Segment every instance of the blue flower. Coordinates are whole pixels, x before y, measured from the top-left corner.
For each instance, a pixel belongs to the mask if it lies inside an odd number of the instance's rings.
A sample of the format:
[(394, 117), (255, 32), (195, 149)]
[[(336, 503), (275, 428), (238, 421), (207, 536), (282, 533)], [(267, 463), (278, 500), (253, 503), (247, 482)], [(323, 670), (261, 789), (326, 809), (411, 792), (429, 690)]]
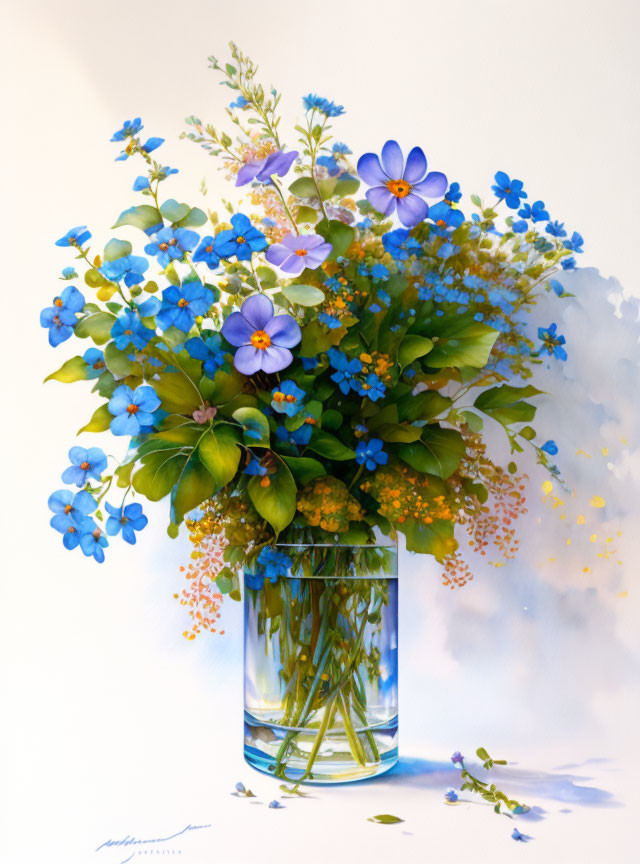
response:
[(340, 142), (335, 142), (332, 148), (331, 155), (326, 155), (320, 156), (316, 162), (326, 168), (330, 176), (335, 176), (341, 172), (342, 170), (341, 166), (336, 157), (349, 154), (352, 152), (346, 145)]
[(250, 476), (265, 476), (267, 473), (267, 468), (261, 464), (259, 460), (252, 455), (247, 465), (243, 472), (244, 473)]
[(575, 258), (572, 256), (567, 258), (566, 258), (561, 261), (561, 266), (563, 270), (568, 271), (576, 269), (577, 265)]
[(305, 395), (305, 391), (298, 387), (293, 380), (287, 379), (273, 389), (271, 407), (278, 413), (285, 414), (290, 417), (294, 416), (302, 409), (302, 401)]
[(114, 435), (137, 435), (146, 427), (152, 427), (154, 422), (153, 413), (160, 407), (160, 400), (152, 386), (142, 385), (133, 390), (126, 385), (120, 385), (115, 391), (108, 404), (108, 408), (114, 418), (111, 422), (110, 428)]
[(284, 809), (284, 805), (281, 804), (278, 800), (274, 799), (268, 804), (268, 808), (271, 809)]
[(464, 758), (460, 752), (456, 751), (451, 757), (451, 760), (454, 765), (459, 765), (464, 768)]
[(182, 259), (185, 252), (194, 250), (199, 238), (196, 232), (183, 228), (164, 227), (156, 233), (156, 240), (145, 246), (145, 253), (157, 256), (159, 264), (164, 268), (172, 261)]
[(511, 836), (514, 840), (523, 842), (527, 842), (533, 838), (530, 836), (522, 833), (516, 828), (514, 828)]
[(142, 145), (141, 149), (147, 153), (151, 153), (158, 148), (163, 144), (165, 139), (157, 137), (151, 137)]
[(309, 442), (312, 436), (312, 425), (305, 423), (302, 426), (292, 431), (287, 430), (285, 426), (279, 426), (276, 430), (276, 436), (282, 443), (286, 443), (302, 447), (306, 446)]
[(137, 313), (129, 309), (125, 309), (116, 319), (111, 329), (111, 337), (115, 340), (115, 345), (118, 350), (124, 350), (131, 345), (140, 350), (146, 347), (151, 338), (155, 335), (154, 331), (144, 326), (141, 321)]
[(102, 450), (96, 447), (86, 448), (78, 446), (73, 446), (68, 453), (71, 464), (62, 474), (62, 481), (70, 485), (75, 484), (78, 488), (83, 487), (90, 478), (100, 481), (103, 472), (107, 466), (107, 458)]
[(337, 329), (341, 327), (342, 323), (339, 319), (329, 313), (323, 312), (318, 313), (318, 320), (330, 329)]
[(547, 328), (538, 328), (538, 337), (543, 343), (541, 350), (545, 350), (550, 355), (555, 356), (558, 360), (566, 361), (567, 357), (566, 350), (562, 347), (566, 341), (564, 336), (557, 334), (557, 324), (553, 323)]
[(138, 132), (142, 130), (143, 126), (141, 122), (141, 118), (138, 117), (133, 120), (126, 120), (123, 124), (122, 128), (116, 132), (114, 134), (110, 140), (113, 142), (119, 142), (123, 141), (127, 138), (131, 138), (138, 134)]
[(264, 234), (254, 227), (246, 215), (239, 213), (231, 217), (232, 229), (224, 230), (217, 234), (214, 241), (214, 248), (217, 255), (221, 258), (229, 258), (235, 255), (238, 260), (250, 260), (253, 253), (263, 251), (268, 245)]
[(178, 286), (170, 286), (163, 291), (161, 308), (156, 318), (159, 327), (164, 331), (173, 325), (187, 334), (195, 322), (195, 317), (206, 315), (214, 300), (213, 293), (198, 282), (191, 282)]
[(559, 223), (558, 221), (554, 221), (548, 223), (546, 227), (546, 232), (551, 235), (560, 238), (565, 237), (567, 233), (564, 227), (564, 223)]
[(63, 544), (68, 550), (78, 547), (82, 530), (87, 526), (87, 517), (95, 510), (97, 505), (93, 497), (86, 490), (75, 493), (68, 490), (61, 490), (52, 494), (48, 500), (48, 506), (55, 514), (50, 521), (51, 526), (57, 531), (63, 534)]
[(111, 261), (105, 261), (99, 269), (101, 274), (111, 281), (118, 282), (123, 278), (127, 287), (140, 283), (144, 278), (144, 274), (149, 267), (149, 263), (147, 259), (141, 256), (126, 255)]
[(264, 575), (270, 582), (275, 583), (279, 576), (286, 576), (291, 568), (292, 562), (288, 555), (278, 551), (274, 548), (270, 546), (265, 546), (261, 551), (257, 559), (257, 563), (264, 569)]
[(202, 262), (206, 263), (209, 269), (214, 270), (219, 266), (220, 260), (214, 249), (214, 238), (209, 235), (202, 238), (200, 244), (193, 255), (193, 261), (196, 263)]
[(399, 261), (408, 259), (410, 255), (420, 255), (422, 250), (420, 244), (414, 237), (410, 236), (410, 229), (402, 228), (398, 228), (383, 235), (382, 240), (385, 251), (389, 253), (395, 260)]
[(91, 347), (83, 354), (83, 358), (89, 367), (85, 374), (88, 380), (94, 379), (100, 376), (106, 368), (103, 352), (97, 348)]
[(582, 247), (584, 242), (582, 236), (578, 232), (574, 231), (570, 240), (563, 241), (563, 246), (567, 249), (576, 253), (581, 253), (584, 251)]
[(42, 327), (49, 329), (48, 339), (51, 346), (55, 347), (70, 338), (77, 323), (77, 314), (85, 307), (85, 299), (81, 292), (73, 286), (67, 286), (59, 295), (53, 299), (53, 305), (42, 310), (40, 316), (40, 323)]
[(305, 111), (312, 111), (316, 110), (328, 118), (333, 118), (339, 116), (344, 113), (344, 107), (315, 94), (309, 94), (302, 98)]
[(498, 171), (495, 176), (495, 183), (492, 187), (492, 190), (500, 200), (504, 199), (508, 207), (512, 209), (517, 209), (520, 205), (520, 200), (528, 197), (526, 192), (523, 191), (523, 185), (522, 181), (515, 179), (511, 180), (509, 176), (503, 171)]
[(318, 364), (318, 359), (316, 355), (312, 357), (301, 357), (301, 359), (304, 371), (311, 371), (316, 368)]
[(390, 276), (390, 272), (387, 267), (381, 264), (375, 264), (371, 269), (371, 274), (374, 279), (386, 281)]
[(374, 402), (385, 396), (386, 388), (375, 373), (371, 372), (367, 376), (362, 384), (360, 384), (357, 391), (359, 395), (368, 397), (372, 401)]
[(374, 314), (376, 314), (382, 311), (382, 306), (381, 308), (379, 304), (373, 303), (368, 307), (368, 311), (369, 311)]
[(388, 454), (383, 451), (383, 443), (381, 439), (373, 438), (368, 441), (360, 441), (356, 448), (356, 461), (371, 471), (375, 470), (378, 466), (387, 464), (388, 458)]
[(98, 526), (92, 520), (88, 520), (83, 525), (83, 532), (81, 535), (79, 545), (86, 557), (93, 557), (99, 563), (103, 563), (105, 558), (103, 549), (108, 546), (108, 541)]
[(391, 301), (391, 297), (387, 292), (380, 288), (378, 288), (376, 292), (376, 297), (387, 306), (390, 306)]
[(331, 376), (331, 380), (337, 383), (342, 393), (347, 395), (351, 389), (356, 389), (354, 385), (358, 383), (353, 379), (362, 371), (362, 363), (356, 358), (350, 359), (343, 353), (335, 348), (330, 348), (327, 354), (330, 364), (336, 371)]
[(454, 803), (458, 800), (458, 796), (454, 789), (450, 789), (449, 791), (445, 793), (445, 799), (450, 803)]
[(239, 95), (236, 100), (229, 103), (229, 108), (233, 109), (237, 108), (238, 109), (242, 109), (246, 107), (249, 103), (242, 95)]
[(86, 226), (78, 226), (71, 229), (62, 237), (55, 242), (55, 245), (61, 247), (67, 247), (71, 246), (80, 248), (92, 236), (90, 231), (87, 230)]
[(62, 271), (62, 279), (66, 281), (73, 279), (78, 278), (78, 274), (74, 267), (65, 267)]
[(149, 188), (150, 184), (149, 180), (146, 176), (142, 175), (136, 178), (133, 185), (133, 191), (141, 191)]
[(460, 184), (457, 182), (452, 182), (444, 196), (444, 201), (449, 204), (453, 204), (458, 202), (461, 200), (462, 194), (460, 188)]
[(105, 501), (105, 506), (107, 511), (110, 515), (106, 523), (106, 531), (109, 536), (115, 536), (122, 530), (122, 536), (124, 541), (132, 545), (136, 544), (136, 538), (135, 531), (141, 531), (147, 525), (148, 521), (147, 517), (143, 514), (142, 507), (139, 503), (134, 503), (130, 504), (125, 507), (115, 507)]
[(553, 440), (549, 440), (542, 445), (541, 450), (547, 453), (552, 456), (556, 455), (558, 452), (558, 446)]
[(518, 211), (518, 215), (525, 219), (530, 219), (533, 223), (540, 221), (549, 220), (550, 218), (543, 201), (538, 200), (531, 204), (527, 203), (523, 204), (522, 208)]
[(554, 291), (557, 296), (561, 296), (564, 292), (564, 286), (558, 280), (552, 279), (547, 283), (550, 288)]
[(210, 331), (203, 331), (201, 337), (193, 337), (186, 341), (184, 345), (186, 350), (191, 357), (202, 361), (204, 374), (213, 379), (216, 372), (225, 362), (225, 355), (223, 350), (221, 337), (219, 333)]
[(525, 233), (528, 229), (528, 222), (524, 219), (518, 220), (512, 223), (512, 229), (514, 233)]

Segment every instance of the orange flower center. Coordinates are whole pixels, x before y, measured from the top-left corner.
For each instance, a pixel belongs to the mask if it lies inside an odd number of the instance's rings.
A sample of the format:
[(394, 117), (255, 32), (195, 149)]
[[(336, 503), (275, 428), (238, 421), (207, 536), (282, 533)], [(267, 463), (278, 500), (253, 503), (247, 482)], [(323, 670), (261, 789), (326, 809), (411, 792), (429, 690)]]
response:
[(270, 346), (271, 342), (270, 336), (263, 330), (256, 330), (252, 335), (250, 340), (252, 345), (256, 348), (260, 350), (264, 350)]
[(176, 245), (177, 241), (175, 238), (172, 238), (168, 241), (169, 245)]
[(236, 242), (239, 244), (244, 244), (246, 241), (244, 237), (243, 236), (239, 236), (236, 238)]
[(280, 392), (282, 391), (277, 391), (273, 396), (273, 400), (278, 403), (280, 403), (284, 401), (285, 397), (284, 393)]
[(178, 306), (182, 308), (186, 307), (189, 305), (187, 300), (185, 298), (181, 298), (178, 302)]
[(132, 403), (128, 405), (127, 409), (126, 409), (129, 414), (136, 414), (139, 410), (139, 406)]
[(131, 329), (127, 329), (124, 331), (124, 335), (132, 335), (133, 331)]
[(75, 534), (77, 529), (73, 526), (69, 526), (67, 530), (67, 532), (73, 534), (74, 532)]
[(163, 242), (159, 244), (159, 248), (163, 251), (167, 251), (168, 247), (168, 244), (165, 242)]
[(58, 307), (62, 307), (64, 304), (62, 300), (59, 297), (54, 300), (54, 305)]
[(386, 185), (392, 195), (398, 198), (404, 198), (411, 192), (411, 185), (405, 181), (400, 179), (401, 180), (391, 180), (386, 183)]
[(92, 533), (94, 538), (97, 542), (100, 539), (101, 533), (100, 529), (97, 529), (93, 532)]
[(291, 394), (289, 394), (285, 396), (287, 402), (292, 403), (297, 401), (295, 396)]
[(212, 245), (205, 247), (205, 250), (207, 253), (211, 253), (212, 252), (214, 248), (213, 245)]
[(83, 461), (80, 466), (81, 470), (86, 471), (90, 469), (90, 463), (86, 461)]
[(437, 226), (443, 228), (447, 226), (447, 224), (445, 220), (441, 219), (438, 219), (436, 223)]
[(73, 508), (71, 504), (67, 504), (64, 509), (64, 513), (68, 515), (72, 510)]
[(307, 255), (307, 250), (303, 249), (297, 249), (295, 253), (297, 255), (302, 257)]

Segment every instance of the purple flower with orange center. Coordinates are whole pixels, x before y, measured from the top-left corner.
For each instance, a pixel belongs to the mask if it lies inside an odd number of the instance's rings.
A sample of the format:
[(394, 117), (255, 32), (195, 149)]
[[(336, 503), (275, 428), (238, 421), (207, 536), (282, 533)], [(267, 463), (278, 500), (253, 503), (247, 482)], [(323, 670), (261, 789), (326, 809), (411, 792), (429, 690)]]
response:
[(281, 243), (276, 243), (270, 246), (266, 254), (267, 261), (277, 266), (284, 272), (296, 276), (301, 274), (305, 268), (316, 269), (325, 261), (332, 249), (332, 245), (326, 242), (324, 238), (317, 234), (296, 235), (288, 234), (283, 239)]
[(291, 151), (287, 153), (280, 151), (276, 151), (263, 159), (245, 163), (240, 169), (237, 175), (235, 186), (242, 186), (254, 180), (267, 184), (271, 183), (271, 178), (274, 174), (281, 177), (285, 176), (288, 172), (292, 164), (298, 156), (298, 151)]
[(361, 178), (372, 187), (366, 192), (366, 196), (372, 206), (385, 216), (391, 216), (397, 209), (398, 217), (404, 226), (411, 228), (425, 219), (429, 210), (425, 197), (438, 197), (444, 194), (447, 189), (448, 183), (446, 176), (440, 172), (427, 172), (427, 160), (421, 148), (415, 147), (410, 151), (405, 164), (402, 150), (396, 141), (389, 139), (382, 148), (382, 165), (376, 153), (367, 153), (360, 157), (357, 166), (357, 171)]
[(234, 367), (243, 374), (250, 375), (261, 370), (267, 373), (272, 373), (282, 370), (291, 364), (293, 356), (289, 349), (301, 342), (300, 327), (292, 316), (286, 314), (274, 316), (273, 302), (264, 294), (255, 294), (245, 300), (240, 311), (233, 312), (226, 319), (222, 328), (222, 334), (229, 343), (238, 349), (234, 357)]

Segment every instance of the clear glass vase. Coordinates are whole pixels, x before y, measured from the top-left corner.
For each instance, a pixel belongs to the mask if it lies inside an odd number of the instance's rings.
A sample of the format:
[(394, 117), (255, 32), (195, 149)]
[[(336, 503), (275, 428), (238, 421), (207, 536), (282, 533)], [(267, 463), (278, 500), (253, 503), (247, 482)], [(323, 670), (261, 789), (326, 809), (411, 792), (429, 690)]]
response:
[(391, 544), (362, 546), (328, 545), (278, 545), (276, 550), (286, 554), (292, 565), (285, 574), (271, 579), (245, 572), (244, 611), (245, 727), (244, 750), (246, 760), (257, 769), (295, 783), (331, 783), (352, 781), (374, 776), (391, 768), (398, 759), (397, 617), (398, 611), (397, 546)]

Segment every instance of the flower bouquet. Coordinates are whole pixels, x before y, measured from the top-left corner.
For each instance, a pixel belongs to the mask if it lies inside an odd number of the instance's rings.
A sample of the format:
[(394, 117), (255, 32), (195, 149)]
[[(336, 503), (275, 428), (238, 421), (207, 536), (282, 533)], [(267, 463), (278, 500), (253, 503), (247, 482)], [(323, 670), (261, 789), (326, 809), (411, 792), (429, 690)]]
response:
[(515, 456), (529, 445), (546, 468), (557, 449), (551, 440), (539, 445), (532, 425), (539, 391), (526, 381), (545, 358), (565, 359), (564, 340), (553, 323), (529, 336), (528, 315), (542, 291), (566, 297), (553, 272), (572, 269), (583, 239), (551, 219), (542, 200), (530, 202), (521, 181), (496, 173), (491, 204), (471, 195), (472, 218), (464, 217), (459, 185), (430, 168), (420, 146), (404, 154), (394, 139), (352, 161), (350, 148), (332, 138), (332, 121), (344, 113), (343, 107), (313, 94), (304, 97), (304, 120), (295, 127), (296, 149), (286, 147), (280, 132), (280, 92), (261, 88), (253, 63), (232, 44), (232, 63), (210, 62), (235, 97), (227, 109), (234, 137), (191, 116), (185, 136), (214, 156), (245, 197), (239, 213), (230, 204), (209, 213), (168, 196), (163, 189), (176, 170), (155, 160), (162, 138), (143, 138), (140, 119), (127, 121), (112, 139), (123, 147), (116, 161), (137, 160), (145, 168), (132, 185), (140, 201), (122, 212), (103, 251), (90, 253), (88, 229), (75, 227), (56, 242), (74, 253), (84, 270), (82, 292), (74, 266), (62, 271), (67, 285), (40, 317), (54, 348), (74, 336), (94, 344), (48, 377), (63, 382), (90, 380), (100, 402), (81, 433), (107, 432), (129, 441), (123, 460), (110, 468), (102, 449), (74, 446), (62, 480), (77, 491), (56, 491), (48, 501), (64, 546), (103, 562), (110, 537), (132, 543), (148, 522), (138, 498), (168, 501), (169, 535), (176, 538), (184, 521), (194, 546), (182, 600), (193, 622), (188, 639), (204, 629), (219, 632), (222, 597), (245, 601), (245, 753), (254, 766), (295, 782), (357, 779), (387, 769), (397, 758), (397, 535), (403, 535), (408, 551), (432, 555), (442, 565), (444, 585), (454, 588), (472, 577), (459, 548), (462, 537), (477, 554), (485, 555), (490, 542), (508, 559), (518, 549), (513, 522), (525, 509), (524, 480), (513, 461), (503, 468), (487, 457), (483, 423), (501, 424)]

